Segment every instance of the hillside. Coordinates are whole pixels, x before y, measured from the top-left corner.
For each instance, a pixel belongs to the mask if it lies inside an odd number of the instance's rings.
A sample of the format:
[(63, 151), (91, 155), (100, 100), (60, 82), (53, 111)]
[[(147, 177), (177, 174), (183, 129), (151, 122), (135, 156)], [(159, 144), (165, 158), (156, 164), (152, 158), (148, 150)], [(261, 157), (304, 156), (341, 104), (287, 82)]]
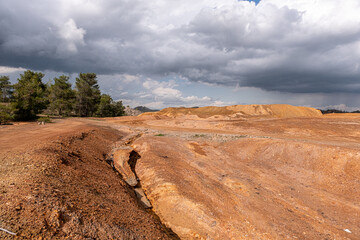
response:
[(140, 111), (144, 113), (147, 112), (156, 112), (160, 110), (155, 110), (148, 108), (144, 106), (138, 106), (133, 109), (135, 109)]
[(237, 105), (222, 107), (218, 107), (212, 106), (196, 108), (167, 108), (155, 113), (145, 113), (141, 115), (161, 116), (176, 117), (187, 115), (194, 115), (201, 118), (207, 118), (215, 116), (219, 116), (238, 117), (242, 116), (245, 117), (253, 116), (272, 117), (280, 118), (303, 117), (317, 117), (322, 116), (321, 111), (313, 108), (307, 107), (301, 107), (284, 104), (274, 104), (270, 105)]

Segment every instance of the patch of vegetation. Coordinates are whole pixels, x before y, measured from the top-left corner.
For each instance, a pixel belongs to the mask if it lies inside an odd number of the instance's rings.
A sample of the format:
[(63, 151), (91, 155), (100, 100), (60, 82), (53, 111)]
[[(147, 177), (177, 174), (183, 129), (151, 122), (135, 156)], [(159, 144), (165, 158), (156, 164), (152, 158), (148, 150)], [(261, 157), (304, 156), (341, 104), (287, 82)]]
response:
[(98, 117), (112, 117), (121, 116), (125, 114), (122, 101), (114, 101), (109, 95), (101, 93), (95, 73), (80, 73), (76, 80), (74, 89), (69, 81), (69, 76), (64, 75), (54, 78), (51, 82), (44, 84), (42, 80), (45, 75), (41, 72), (34, 72), (27, 69), (18, 79), (17, 84), (11, 84), (8, 76), (0, 76), (0, 123), (4, 123), (13, 120), (31, 120), (36, 119), (38, 115), (42, 113), (60, 116)]
[(157, 135), (153, 135), (156, 136), (165, 136), (165, 134), (155, 134)]
[(13, 121), (14, 113), (12, 106), (8, 104), (4, 104), (0, 103), (0, 125), (3, 124), (8, 124), (12, 119)]
[(191, 137), (198, 138), (202, 138), (206, 137), (206, 134), (196, 134)]
[(233, 136), (233, 138), (238, 139), (249, 137), (246, 135), (235, 135), (237, 136)]
[(49, 93), (48, 97), (49, 101), (49, 105), (48, 108), (52, 114), (56, 114), (60, 116), (70, 116), (73, 110), (75, 101), (75, 92), (71, 87), (71, 83), (69, 83), (69, 77), (64, 75), (61, 76), (57, 78), (54, 78), (54, 83), (48, 87), (48, 91)]
[(97, 116), (102, 117), (113, 117), (120, 116), (124, 115), (124, 106), (123, 106), (121, 101), (116, 102), (109, 96), (111, 95), (103, 94), (102, 93), (96, 114)]
[(136, 106), (138, 107), (133, 108), (142, 112), (156, 112), (160, 110), (155, 110), (148, 108), (144, 106)]
[(46, 117), (41, 117), (36, 120), (39, 122), (52, 123), (51, 118), (48, 116), (44, 116)]
[(323, 114), (339, 113), (360, 113), (360, 110), (352, 111), (346, 111), (335, 109), (330, 109), (322, 110), (324, 109), (319, 109), (322, 113)]
[(21, 74), (17, 84), (14, 85), (14, 99), (13, 103), (15, 110), (15, 120), (28, 120), (35, 119), (37, 114), (41, 113), (41, 111), (47, 107), (48, 101), (47, 95), (46, 86), (42, 81), (44, 74), (40, 72), (33, 72), (29, 70)]

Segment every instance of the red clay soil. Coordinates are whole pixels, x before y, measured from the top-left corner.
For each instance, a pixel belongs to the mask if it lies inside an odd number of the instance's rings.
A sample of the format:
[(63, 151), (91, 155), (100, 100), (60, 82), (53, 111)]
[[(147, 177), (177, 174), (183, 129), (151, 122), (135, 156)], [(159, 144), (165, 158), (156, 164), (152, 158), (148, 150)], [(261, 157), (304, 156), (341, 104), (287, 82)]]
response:
[(57, 123), (49, 124), (44, 126), (33, 123), (9, 126), (0, 126), (0, 227), (17, 234), (15, 236), (0, 230), (0, 239), (171, 239), (162, 225), (155, 215), (145, 210), (138, 201), (133, 191), (107, 163), (104, 158), (111, 150), (112, 144), (121, 139), (123, 134), (112, 129), (90, 125), (78, 120), (58, 120)]
[[(190, 140), (161, 136), (144, 137), (136, 141), (134, 145), (142, 157), (137, 163), (136, 172), (148, 197), (154, 206), (154, 210), (167, 225), (183, 239), (331, 239), (360, 239), (360, 209), (358, 203), (360, 192), (360, 170), (358, 150), (276, 139), (256, 139), (244, 138), (222, 143), (204, 140), (205, 136)], [(347, 228), (351, 233), (346, 232)]]
[(308, 118), (277, 118), (265, 117), (231, 118), (227, 119), (223, 117), (202, 119), (191, 117), (145, 116), (134, 118), (108, 119), (112, 124), (123, 125), (148, 133), (135, 141), (133, 146), (141, 156), (136, 166), (136, 172), (155, 211), (162, 221), (183, 239), (360, 239), (360, 127), (360, 114), (342, 114)]
[[(156, 216), (144, 210), (132, 191), (104, 160), (113, 143), (120, 140), (133, 147), (141, 157), (134, 167), (142, 187), (161, 221), (183, 239), (360, 239), (360, 115), (328, 115), (320, 117), (301, 117), (293, 118), (237, 116), (202, 117), (181, 115), (176, 117), (147, 115), (139, 117), (124, 117), (104, 119), (73, 119), (43, 126), (29, 124), (0, 127), (0, 227), (17, 233), (19, 239), (166, 239), (171, 237)], [(10, 234), (0, 231), (0, 238), (12, 238)]]

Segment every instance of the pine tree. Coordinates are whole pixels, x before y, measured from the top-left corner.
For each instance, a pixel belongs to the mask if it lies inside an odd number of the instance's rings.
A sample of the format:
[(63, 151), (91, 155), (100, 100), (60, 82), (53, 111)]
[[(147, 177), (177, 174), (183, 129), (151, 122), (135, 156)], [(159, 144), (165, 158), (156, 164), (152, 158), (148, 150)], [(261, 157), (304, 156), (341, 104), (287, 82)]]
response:
[(3, 102), (9, 102), (11, 100), (13, 92), (13, 87), (10, 82), (8, 76), (0, 76), (0, 101)]
[(121, 116), (125, 115), (125, 108), (122, 103), (122, 101), (117, 101), (113, 103), (114, 107), (114, 116)]
[(54, 84), (50, 85), (49, 90), (49, 107), (52, 112), (56, 112), (59, 115), (70, 116), (73, 109), (75, 101), (75, 93), (73, 89), (71, 87), (71, 83), (69, 83), (69, 77), (64, 75), (61, 76), (56, 78), (54, 78)]
[(120, 116), (124, 115), (124, 108), (121, 101), (115, 102), (113, 100), (110, 96), (106, 94), (102, 94), (101, 97), (100, 102), (98, 106), (98, 111), (97, 109), (96, 115), (100, 117), (113, 117)]
[(84, 117), (93, 116), (95, 113), (100, 100), (100, 92), (97, 80), (96, 73), (80, 73), (78, 78), (76, 78), (76, 84), (75, 88), (76, 92), (76, 112), (78, 116)]
[(43, 84), (42, 79), (44, 76), (44, 74), (40, 72), (33, 72), (28, 70), (21, 74), (17, 84), (14, 85), (14, 101), (15, 115), (16, 119), (23, 120), (34, 119), (39, 112), (47, 107), (47, 99), (45, 94), (46, 90), (46, 86)]
[(100, 102), (98, 106), (98, 109), (96, 115), (102, 117), (108, 117), (113, 116), (112, 102), (113, 102), (112, 98), (108, 95), (106, 94), (102, 94), (101, 97)]

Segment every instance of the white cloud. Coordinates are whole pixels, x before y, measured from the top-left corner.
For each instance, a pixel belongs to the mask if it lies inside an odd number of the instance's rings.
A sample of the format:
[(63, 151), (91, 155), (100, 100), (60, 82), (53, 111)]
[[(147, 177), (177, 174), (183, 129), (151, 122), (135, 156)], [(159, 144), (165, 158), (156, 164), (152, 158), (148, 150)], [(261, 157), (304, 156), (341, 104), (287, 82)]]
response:
[(70, 19), (67, 21), (59, 27), (59, 31), (58, 31), (60, 38), (63, 40), (56, 52), (60, 55), (66, 54), (67, 53), (74, 54), (78, 52), (78, 46), (83, 46), (85, 45), (84, 38), (86, 31), (82, 28), (78, 28), (74, 20)]
[(160, 87), (153, 90), (152, 91), (153, 94), (157, 97), (167, 99), (178, 99), (182, 94), (179, 90), (170, 88), (166, 88)]
[(191, 96), (184, 96), (184, 93), (177, 89), (178, 85), (176, 80), (172, 79), (167, 81), (158, 81), (151, 79), (147, 79), (142, 85), (145, 91), (139, 93), (138, 98), (140, 98), (148, 101), (148, 103), (144, 103), (145, 106), (159, 109), (162, 108), (172, 106), (174, 107), (179, 106), (193, 107), (194, 106), (203, 106), (212, 105), (216, 106), (230, 104), (230, 103), (223, 102), (212, 98), (208, 96), (204, 96), (202, 97), (190, 95)]
[(0, 66), (0, 74), (4, 74), (4, 75), (12, 73), (25, 71), (25, 69), (23, 68), (16, 68), (10, 67)]
[(173, 88), (177, 86), (176, 81), (172, 79), (167, 81), (157, 81), (150, 78), (147, 78), (146, 81), (143, 82), (143, 87), (147, 89), (164, 88)]
[[(155, 103), (173, 104), (172, 100), (176, 99), (184, 104), (191, 95), (183, 92), (171, 81), (154, 81), (172, 75), (191, 81), (241, 88), (247, 87), (284, 93), (331, 94), (334, 100), (337, 94), (356, 93), (360, 91), (359, 79), (360, 71), (360, 0), (261, 0), (257, 6), (254, 2), (231, 0), (168, 1), (164, 0), (145, 1), (110, 0), (106, 1), (90, 0), (65, 0), (49, 1), (41, 0), (33, 2), (19, 0), (17, 1), (0, 1), (0, 65), (71, 73), (89, 71), (109, 76), (106, 80), (106, 88), (115, 93), (128, 87), (135, 87), (137, 92), (145, 91), (143, 98)], [(193, 102), (214, 104), (200, 97)], [(121, 76), (120, 84), (110, 77)], [(352, 101), (349, 97), (341, 102), (347, 103)], [(298, 102), (306, 101), (296, 97)], [(152, 99), (147, 95), (152, 93)]]

